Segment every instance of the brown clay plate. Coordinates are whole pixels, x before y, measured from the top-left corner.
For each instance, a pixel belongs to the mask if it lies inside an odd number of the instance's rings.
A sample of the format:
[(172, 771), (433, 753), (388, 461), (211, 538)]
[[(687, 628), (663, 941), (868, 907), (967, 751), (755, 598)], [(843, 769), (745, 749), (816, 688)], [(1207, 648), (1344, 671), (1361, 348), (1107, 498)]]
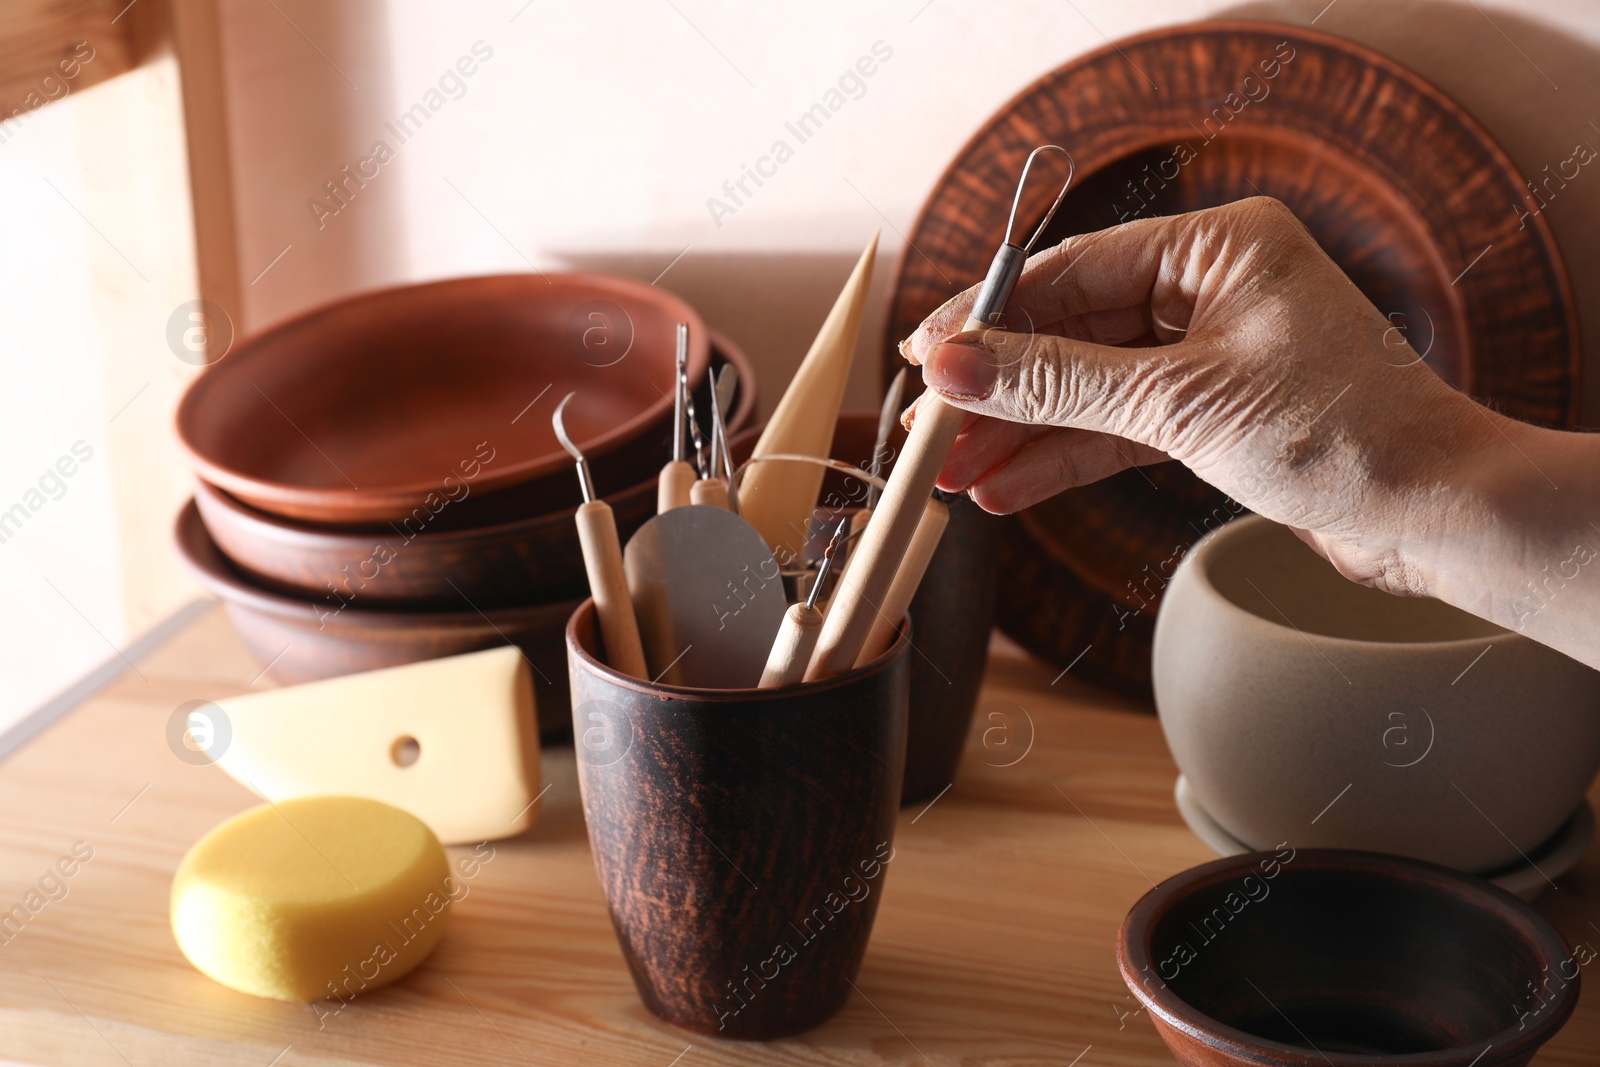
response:
[[(1420, 356), (1447, 381), (1515, 417), (1555, 426), (1570, 426), (1577, 416), (1578, 338), (1573, 300), (1557, 247), (1541, 215), (1531, 213), (1524, 181), (1503, 151), (1471, 117), (1437, 89), (1381, 54), (1323, 33), (1273, 23), (1218, 22), (1175, 27), (1124, 40), (1064, 65), (1024, 90), (974, 136), (935, 185), (901, 255), (887, 327), (885, 363), (900, 366), (895, 344), (943, 301), (982, 278), (1004, 228), (1018, 174), (1032, 146), (1054, 141), (1072, 152), (1079, 176), (1044, 240), (1050, 242), (1138, 217), (1186, 212), (1263, 193), (1282, 200), (1393, 324), (1397, 360)], [(1239, 513), (1240, 507), (1175, 464), (1162, 464), (1066, 492), (1011, 519), (1002, 540), (1000, 627), (1029, 650), (1089, 680), (1148, 698), (1152, 627), (1164, 582), (1198, 536)], [(1039, 181), (1018, 219), (1040, 218), (1051, 190)]]
[(691, 307), (667, 291), (630, 280), (591, 273), (470, 277), (363, 293), (310, 312), (249, 339), (195, 380), (178, 407), (177, 431), (201, 478), (265, 512), (318, 523), (359, 523), (402, 519), (429, 499), (458, 493), (465, 479), (478, 494), (526, 484), (566, 469), (570, 462), (553, 435), (549, 414), (567, 392), (577, 390), (584, 400), (569, 410), (568, 431), (597, 464), (642, 438), (671, 409), (676, 322), (691, 324), (690, 376), (697, 382), (709, 364), (709, 345), (703, 321)]

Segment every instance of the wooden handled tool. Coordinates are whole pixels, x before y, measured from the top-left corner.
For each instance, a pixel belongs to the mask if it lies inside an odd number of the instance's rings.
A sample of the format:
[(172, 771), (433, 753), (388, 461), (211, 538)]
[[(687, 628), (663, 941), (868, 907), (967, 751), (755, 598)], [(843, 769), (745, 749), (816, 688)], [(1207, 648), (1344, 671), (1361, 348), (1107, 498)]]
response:
[(579, 538), (592, 595), (594, 599), (609, 665), (620, 672), (636, 678), (647, 678), (644, 654), (633, 606), (629, 595), (619, 538), (612, 509), (603, 500), (590, 500), (579, 506), (576, 515)]
[(872, 480), (868, 482), (864, 505), (851, 519), (851, 540), (857, 540), (869, 522), (881, 491), (877, 483), (881, 476), (884, 463), (887, 458), (888, 442), (901, 408), (907, 371), (902, 367), (894, 377), (881, 405), (874, 445), (868, 472)]
[(930, 498), (884, 600), (875, 615), (866, 641), (855, 665), (860, 666), (876, 658), (889, 648), (899, 625), (907, 611), (949, 522), (949, 506), (937, 498)]
[[(755, 446), (753, 459), (779, 453), (828, 457), (866, 301), (878, 239), (875, 232)], [(772, 462), (751, 469), (739, 487), (742, 514), (761, 532), (779, 560), (786, 563), (801, 557), (824, 472), (821, 468), (802, 463)]]
[[(818, 680), (849, 670), (856, 664), (867, 644), (874, 621), (887, 598), (923, 516), (935, 483), (965, 420), (965, 412), (950, 405), (930, 391), (921, 397), (904, 451), (898, 459), (883, 494), (847, 568), (826, 619), (805, 679)], [(1019, 246), (1010, 240), (1018, 207), (1033, 160), (1042, 152), (1053, 151), (1072, 158), (1058, 146), (1041, 146), (1030, 153), (1019, 182), (1003, 242), (992, 262), (963, 332), (980, 331), (997, 324), (1022, 272), (1029, 251), (1051, 221), (1072, 182), (1072, 171), (1027, 244)]]
[(673, 446), (672, 458), (662, 469), (658, 484), (658, 514), (691, 502), (691, 488), (696, 480), (696, 469), (686, 460), (687, 440), (687, 398), (688, 324), (679, 322), (677, 329), (676, 373), (675, 378)]
[(690, 503), (714, 506), (737, 512), (737, 505), (725, 473), (730, 467), (727, 455), (726, 430), (721, 412), (730, 399), (737, 381), (737, 370), (729, 363), (723, 367), (720, 376), (710, 373), (711, 383), (712, 427), (709, 465), (705, 476), (696, 481), (690, 491)]
[(593, 483), (585, 458), (567, 433), (564, 424), (564, 410), (576, 393), (568, 393), (551, 417), (555, 433), (564, 448), (576, 461), (584, 501), (575, 512), (581, 549), (592, 596), (595, 603), (608, 664), (615, 670), (635, 678), (648, 678), (642, 643), (623, 565), (623, 557), (612, 508), (603, 501), (595, 499)]
[(805, 601), (790, 606), (768, 658), (759, 684), (759, 688), (770, 688), (794, 684), (802, 680), (823, 624), (824, 614), (815, 606), (838, 551), (844, 542), (849, 520), (842, 520), (828, 546), (809, 595)]
[(921, 519), (939, 473), (965, 420), (965, 412), (928, 393), (923, 396), (904, 451), (897, 461), (881, 500), (857, 546), (830, 608), (805, 680), (823, 679), (851, 669), (859, 657)]

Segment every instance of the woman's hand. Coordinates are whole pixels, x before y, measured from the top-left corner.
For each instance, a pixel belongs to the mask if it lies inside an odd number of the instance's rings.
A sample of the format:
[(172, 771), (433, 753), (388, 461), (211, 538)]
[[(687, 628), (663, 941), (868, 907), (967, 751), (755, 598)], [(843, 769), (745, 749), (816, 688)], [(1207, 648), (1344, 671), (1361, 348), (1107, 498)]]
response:
[(988, 511), (1009, 512), (1135, 464), (1175, 458), (1246, 507), (1292, 527), (1350, 578), (1399, 593), (1425, 593), (1422, 560), (1466, 518), (1452, 514), (1453, 498), (1419, 516), (1411, 502), (1454, 486), (1493, 433), (1486, 414), (1424, 366), (1399, 331), (1363, 296), (1280, 203), (1260, 197), (1217, 209), (1143, 221), (1070, 239), (1031, 258), (1005, 316), (1012, 329), (953, 337), (977, 294), (970, 290), (941, 307), (901, 348), (924, 367), (924, 381), (952, 403), (978, 415), (961, 435), (940, 479), (941, 488), (966, 491)]
[[(1443, 383), (1277, 200), (1255, 198), (1220, 208), (1133, 223), (1072, 238), (1031, 258), (1005, 314), (1009, 329), (957, 336), (977, 293), (972, 288), (940, 308), (900, 347), (944, 400), (972, 413), (940, 477), (941, 488), (966, 491), (988, 511), (1006, 513), (1133, 465), (1174, 458), (1254, 512), (1288, 525), (1349, 578), (1396, 594), (1435, 596), (1600, 665), (1600, 560), (1589, 564), (1600, 544), (1600, 437), (1543, 430), (1495, 414)], [(1543, 574), (1576, 558), (1582, 575), (1563, 582), (1564, 598), (1530, 599)]]

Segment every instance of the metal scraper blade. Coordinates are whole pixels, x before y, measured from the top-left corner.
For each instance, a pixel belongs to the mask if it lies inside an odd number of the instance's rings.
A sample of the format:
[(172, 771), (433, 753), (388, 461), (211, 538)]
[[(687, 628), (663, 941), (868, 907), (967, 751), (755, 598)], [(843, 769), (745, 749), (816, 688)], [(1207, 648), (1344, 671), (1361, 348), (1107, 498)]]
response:
[(759, 532), (748, 522), (724, 508), (703, 505), (676, 507), (647, 521), (629, 541), (624, 552), (624, 566), (652, 679), (672, 685), (705, 688), (756, 688), (788, 605), (774, 556)]

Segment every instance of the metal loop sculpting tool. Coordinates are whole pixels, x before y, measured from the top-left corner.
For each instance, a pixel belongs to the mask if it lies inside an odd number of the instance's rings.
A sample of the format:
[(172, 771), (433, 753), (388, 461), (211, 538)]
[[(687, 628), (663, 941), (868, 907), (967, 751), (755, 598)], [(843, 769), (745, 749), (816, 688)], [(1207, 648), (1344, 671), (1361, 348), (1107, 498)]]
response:
[[(966, 413), (930, 391), (923, 395), (904, 450), (897, 462), (872, 518), (855, 549), (826, 618), (806, 680), (824, 679), (851, 669), (862, 653), (919, 525), (928, 511), (927, 504), (940, 472), (964, 423)], [(1030, 250), (1047, 228), (1069, 189), (1073, 174), (1071, 155), (1058, 146), (1046, 145), (1031, 151), (1020, 178), (1003, 242), (995, 257), (962, 332), (979, 331), (997, 324), (1015, 288)], [(1068, 160), (1069, 171), (1062, 188), (1026, 244), (1018, 246), (1012, 239), (1016, 216), (1033, 162), (1041, 153), (1059, 153)]]

